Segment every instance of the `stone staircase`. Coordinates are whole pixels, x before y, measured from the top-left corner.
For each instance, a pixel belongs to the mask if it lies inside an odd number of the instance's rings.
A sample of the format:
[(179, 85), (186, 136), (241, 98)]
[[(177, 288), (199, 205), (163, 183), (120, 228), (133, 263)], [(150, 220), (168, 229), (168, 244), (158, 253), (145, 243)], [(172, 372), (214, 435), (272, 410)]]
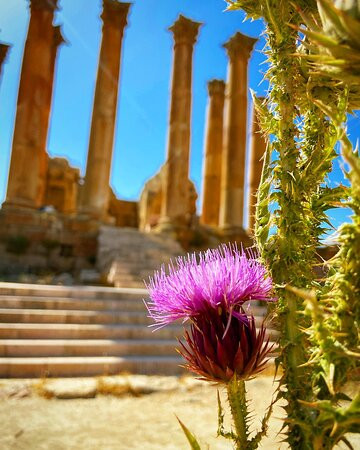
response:
[(179, 243), (166, 234), (145, 233), (132, 228), (123, 228), (108, 226), (102, 226), (99, 231), (98, 240), (97, 263), (97, 269), (101, 273), (108, 283), (112, 284), (116, 287), (144, 287), (144, 281), (156, 270), (160, 268), (163, 263), (167, 264), (169, 261), (184, 253), (184, 251)]
[[(84, 376), (118, 374), (122, 372), (171, 375), (183, 373), (184, 369), (179, 367), (183, 360), (174, 350), (177, 346), (176, 337), (181, 335), (183, 327), (179, 324), (174, 324), (155, 331), (147, 326), (151, 323), (142, 299), (147, 297), (147, 291), (143, 289), (92, 287), (88, 286), (70, 287), (5, 283), (0, 283), (0, 378), (18, 378)], [(252, 309), (259, 324), (265, 312), (265, 307), (256, 307)]]

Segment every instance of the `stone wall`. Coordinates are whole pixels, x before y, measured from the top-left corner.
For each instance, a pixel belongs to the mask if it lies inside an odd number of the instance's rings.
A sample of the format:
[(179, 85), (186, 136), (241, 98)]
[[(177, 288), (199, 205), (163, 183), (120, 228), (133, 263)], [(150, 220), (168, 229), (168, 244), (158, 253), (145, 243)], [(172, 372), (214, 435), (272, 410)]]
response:
[(96, 265), (99, 272), (102, 274), (103, 280), (118, 287), (144, 287), (143, 281), (163, 264), (167, 263), (184, 252), (180, 244), (167, 235), (143, 233), (131, 228), (120, 228), (108, 226), (102, 226), (99, 230), (98, 240), (97, 261)]
[(138, 202), (134, 201), (129, 201), (118, 199), (112, 191), (111, 191), (108, 210), (108, 215), (114, 218), (114, 224), (119, 227), (125, 227), (138, 228)]
[(8, 279), (8, 275), (14, 275), (24, 273), (46, 273), (51, 272), (55, 273), (68, 272), (75, 273), (81, 269), (93, 267), (96, 259), (97, 237), (97, 228), (90, 222), (83, 222), (65, 215), (60, 214), (55, 211), (44, 211), (7, 207), (0, 210), (0, 277)]
[(48, 163), (48, 167), (46, 179), (45, 200), (45, 205), (53, 206), (58, 212), (66, 214), (72, 214), (77, 212), (77, 204), (80, 175), (79, 169), (71, 167), (68, 161), (64, 158), (57, 158), (49, 158)]
[[(164, 193), (163, 195), (164, 180), (166, 169), (164, 164), (157, 174), (148, 180), (145, 184), (141, 194), (138, 207), (139, 221), (139, 230), (148, 232), (157, 227), (161, 218), (161, 208), (162, 208)], [(185, 206), (185, 213), (183, 219), (185, 225), (189, 226), (194, 222), (196, 215), (196, 207), (197, 193), (194, 185), (192, 181), (188, 179), (184, 179), (182, 184), (181, 189), (186, 191), (187, 202)]]

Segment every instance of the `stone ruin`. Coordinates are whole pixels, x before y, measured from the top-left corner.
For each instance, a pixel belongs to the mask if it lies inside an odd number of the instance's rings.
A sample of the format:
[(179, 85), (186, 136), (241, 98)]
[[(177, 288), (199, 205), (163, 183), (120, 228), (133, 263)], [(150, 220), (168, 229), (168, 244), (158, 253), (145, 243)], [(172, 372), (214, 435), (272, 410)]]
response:
[[(64, 42), (60, 26), (54, 26), (53, 22), (58, 0), (30, 0), (30, 18), (22, 65), (6, 198), (0, 211), (0, 273), (5, 271), (48, 269), (73, 272), (96, 267), (102, 272), (111, 272), (111, 261), (119, 259), (113, 251), (105, 252), (100, 243), (105, 242), (108, 249), (111, 239), (122, 242), (121, 231), (129, 239), (137, 233), (143, 237), (134, 239), (144, 245), (148, 234), (159, 262), (185, 249), (204, 248), (232, 240), (247, 245), (251, 243), (251, 232), (254, 222), (255, 195), (258, 185), (266, 143), (260, 133), (255, 114), (253, 118), (250, 175), (249, 213), (249, 230), (244, 230), (244, 202), (246, 178), (248, 61), (256, 40), (237, 32), (224, 46), (228, 56), (228, 80), (209, 80), (202, 188), (202, 210), (199, 218), (196, 213), (197, 192), (189, 176), (191, 121), (193, 51), (201, 25), (181, 15), (169, 29), (174, 39), (168, 139), (166, 160), (158, 173), (145, 184), (139, 201), (126, 201), (117, 198), (110, 186), (110, 171), (113, 151), (122, 43), (130, 5), (116, 0), (103, 0), (102, 21), (103, 25), (85, 177), (81, 178), (79, 169), (71, 167), (65, 158), (49, 158), (46, 149), (57, 55), (60, 45)], [(0, 73), (8, 48), (6, 44), (0, 44)], [(176, 241), (166, 252), (166, 246), (156, 251), (162, 235), (163, 242)], [(113, 245), (119, 255), (123, 246)]]

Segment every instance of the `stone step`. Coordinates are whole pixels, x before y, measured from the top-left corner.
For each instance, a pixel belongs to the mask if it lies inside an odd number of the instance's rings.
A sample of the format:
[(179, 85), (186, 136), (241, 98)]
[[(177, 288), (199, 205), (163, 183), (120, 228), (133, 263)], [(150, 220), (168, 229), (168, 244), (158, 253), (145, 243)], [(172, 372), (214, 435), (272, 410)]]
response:
[(125, 286), (130, 286), (134, 287), (139, 286), (142, 281), (152, 275), (155, 270), (160, 268), (161, 264), (167, 263), (184, 252), (178, 242), (168, 236), (151, 234), (140, 232), (136, 230), (114, 228), (110, 226), (102, 226), (99, 231), (98, 241), (97, 268), (104, 276), (110, 282), (118, 287)]
[(53, 324), (25, 323), (21, 324), (15, 323), (0, 323), (0, 338), (3, 339), (146, 339), (150, 340), (155, 339), (174, 339), (183, 334), (183, 326), (179, 325), (173, 325), (164, 327), (155, 331), (154, 328), (147, 327), (143, 325), (128, 324), (116, 325), (62, 324)]
[[(138, 243), (143, 249), (152, 248), (158, 249), (160, 248), (164, 248), (168, 249), (170, 247), (177, 251), (181, 250), (180, 244), (170, 236), (167, 234), (150, 234), (133, 228), (123, 227), (122, 228), (105, 225), (100, 227), (100, 234), (99, 238), (104, 242), (107, 241), (113, 247), (118, 247), (128, 245), (135, 245)], [(113, 241), (116, 237), (117, 239), (114, 244)]]
[[(144, 326), (153, 324), (153, 320), (147, 316), (145, 312), (131, 311), (105, 311), (71, 310), (56, 310), (34, 309), (23, 309), (19, 310), (13, 309), (0, 309), (0, 322), (11, 323), (58, 323), (81, 324), (114, 324), (118, 323), (129, 324), (143, 324)], [(260, 316), (255, 316), (255, 323), (259, 327), (264, 319)]]
[[(124, 274), (125, 275), (131, 274), (132, 275), (145, 273), (147, 274), (152, 273), (157, 270), (159, 270), (162, 264), (158, 260), (156, 261), (146, 260), (141, 262), (137, 261), (130, 261), (126, 260), (122, 261), (117, 258), (115, 262), (116, 266), (117, 273), (120, 275)], [(166, 268), (166, 263), (165, 266)]]
[(66, 357), (81, 356), (130, 356), (141, 355), (172, 356), (176, 355), (175, 348), (179, 345), (176, 340), (153, 339), (153, 340), (136, 339), (118, 340), (96, 340), (92, 339), (84, 340), (54, 340), (56, 339), (42, 340), (0, 339), (0, 357), (45, 357), (62, 356)]
[[(34, 378), (57, 377), (82, 377), (91, 376), (112, 375), (124, 373), (131, 373), (153, 375), (181, 375), (189, 372), (181, 366), (185, 363), (180, 356), (168, 357), (170, 356), (156, 357), (150, 356), (136, 357), (97, 356), (99, 357), (50, 357), (28, 358), (2, 358), (0, 361), (0, 378)], [(274, 358), (270, 357), (263, 373), (274, 373)]]
[(41, 357), (19, 358), (1, 358), (0, 363), (0, 378), (27, 378), (84, 376), (107, 375), (119, 374), (123, 372), (142, 374), (172, 375), (185, 373), (185, 369), (178, 366), (184, 362), (180, 356), (114, 356), (68, 357)]
[(135, 297), (129, 300), (124, 299), (114, 300), (104, 300), (80, 298), (78, 299), (66, 298), (58, 298), (54, 297), (48, 298), (44, 297), (42, 298), (30, 296), (16, 296), (0, 295), (0, 308), (5, 309), (28, 309), (79, 310), (123, 310), (130, 311), (135, 310), (147, 312), (143, 300)]
[[(9, 357), (13, 358), (24, 357), (65, 357), (88, 356), (176, 356), (176, 350), (179, 346), (178, 341), (174, 339), (170, 340), (158, 339), (149, 340), (143, 339), (124, 339), (120, 340), (90, 339), (85, 340), (76, 339), (72, 340), (62, 339), (36, 339), (32, 340), (10, 339), (0, 339), (0, 358)], [(276, 352), (275, 345), (270, 355), (273, 356)]]
[(0, 295), (23, 296), (50, 297), (73, 298), (102, 299), (112, 299), (117, 300), (121, 298), (132, 298), (133, 296), (137, 298), (145, 298), (148, 294), (147, 289), (117, 288), (109, 287), (87, 286), (64, 286), (44, 285), (26, 284), (16, 283), (0, 282)]
[[(152, 323), (142, 299), (148, 299), (148, 294), (145, 289), (115, 288), (84, 286), (65, 287), (61, 286), (46, 286), (6, 283), (0, 283), (0, 323), (0, 366), (0, 377), (85, 376), (119, 373), (123, 371), (136, 373), (163, 374), (175, 374), (183, 372), (178, 366), (184, 362), (173, 352), (177, 344), (176, 338), (183, 335), (183, 326), (180, 321), (155, 331), (154, 327), (148, 327)], [(256, 316), (257, 324), (261, 323), (266, 312), (266, 307), (253, 304), (251, 311)], [(277, 334), (271, 331), (271, 336)]]
[(142, 287), (145, 284), (141, 281), (139, 281), (133, 280), (133, 281), (117, 279), (114, 283), (115, 288), (130, 288), (134, 289)]
[[(128, 272), (122, 272), (119, 276), (123, 281), (136, 282), (141, 282), (141, 278), (136, 274), (133, 274), (127, 271)], [(143, 285), (144, 287), (144, 284)]]
[(55, 310), (33, 309), (23, 309), (19, 310), (13, 309), (0, 309), (0, 322), (11, 323), (59, 323), (82, 324), (114, 324), (118, 323), (129, 324), (138, 324), (149, 325), (153, 322), (147, 316), (145, 312), (127, 311), (100, 311), (78, 310)]
[[(58, 298), (54, 297), (48, 298), (44, 297), (24, 296), (18, 296), (0, 295), (0, 309), (35, 309), (58, 310), (74, 310), (117, 311), (141, 311), (148, 314), (144, 301), (149, 297), (140, 298), (112, 300), (104, 300), (80, 298)], [(266, 315), (266, 306), (256, 305), (251, 305), (251, 313), (258, 316), (262, 316)], [(245, 304), (245, 309), (247, 309), (247, 304)]]
[[(0, 339), (149, 339), (174, 339), (182, 336), (185, 325), (179, 324), (178, 322), (158, 329), (140, 324), (112, 324), (108, 325), (98, 324), (66, 324), (32, 323), (0, 323)], [(271, 328), (271, 325), (268, 329), (268, 335), (271, 341), (275, 340), (279, 334), (277, 330)]]
[(142, 272), (150, 270), (154, 271), (160, 268), (160, 265), (157, 263), (152, 265), (147, 262), (145, 262), (139, 264), (138, 262), (124, 261), (122, 264), (118, 259), (116, 260), (117, 266), (117, 270), (120, 276), (122, 274), (126, 275), (130, 274), (132, 275), (138, 272)]

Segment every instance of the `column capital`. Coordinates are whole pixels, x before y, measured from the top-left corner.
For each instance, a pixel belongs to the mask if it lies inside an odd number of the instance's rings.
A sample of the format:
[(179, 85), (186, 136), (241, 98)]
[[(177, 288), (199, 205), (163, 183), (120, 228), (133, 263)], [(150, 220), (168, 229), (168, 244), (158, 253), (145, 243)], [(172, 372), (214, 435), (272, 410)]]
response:
[(218, 95), (224, 95), (225, 91), (225, 87), (226, 85), (225, 81), (218, 79), (213, 79), (208, 82), (208, 90), (209, 96)]
[(63, 35), (62, 34), (61, 27), (60, 25), (54, 27), (53, 44), (56, 47), (60, 46), (62, 44), (67, 42)]
[(11, 45), (3, 43), (0, 43), (0, 69), (3, 62), (4, 62), (7, 56), (9, 50), (11, 46)]
[(127, 16), (130, 8), (132, 4), (130, 3), (120, 2), (116, 0), (103, 0), (103, 11), (101, 15), (101, 20), (102, 18), (104, 24), (107, 23), (111, 23), (118, 27), (123, 29), (127, 24)]
[(187, 18), (180, 14), (178, 18), (173, 25), (167, 29), (172, 32), (175, 40), (175, 44), (185, 43), (186, 44), (193, 45), (196, 41), (199, 29), (202, 23), (193, 21)]
[(248, 59), (253, 48), (258, 39), (245, 35), (239, 32), (237, 32), (231, 37), (227, 43), (223, 44), (223, 46), (227, 51), (230, 60), (235, 58), (244, 57)]
[(57, 4), (58, 0), (30, 0), (30, 7), (32, 11), (35, 10), (47, 10), (54, 11), (58, 9), (58, 8)]

